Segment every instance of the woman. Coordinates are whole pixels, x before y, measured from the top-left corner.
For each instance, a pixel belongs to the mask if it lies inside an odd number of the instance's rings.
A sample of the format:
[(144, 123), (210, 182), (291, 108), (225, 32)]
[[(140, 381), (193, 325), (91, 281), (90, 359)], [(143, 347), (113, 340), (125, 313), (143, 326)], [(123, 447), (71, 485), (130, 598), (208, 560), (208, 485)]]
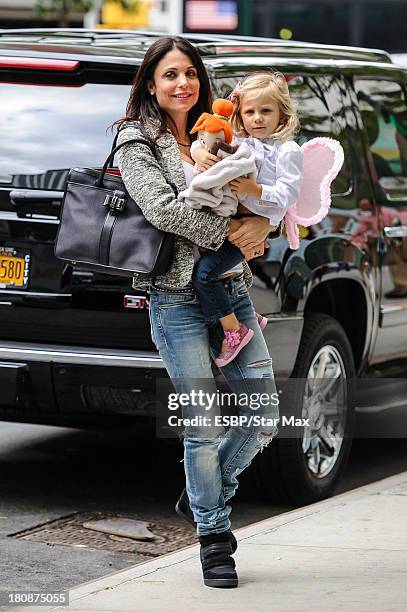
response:
[[(218, 217), (206, 211), (190, 209), (180, 203), (169, 183), (175, 184), (178, 192), (185, 189), (192, 178), (193, 161), (190, 156), (191, 128), (202, 113), (210, 110), (211, 97), (209, 80), (199, 54), (189, 42), (179, 37), (165, 37), (158, 40), (149, 48), (137, 73), (128, 104), (126, 117), (118, 122), (121, 129), (117, 143), (140, 137), (153, 142), (157, 154), (156, 158), (147, 145), (132, 144), (122, 147), (119, 153), (119, 167), (128, 192), (137, 202), (146, 218), (159, 229), (176, 234), (173, 261), (168, 272), (153, 279), (135, 273), (133, 288), (148, 290), (150, 294), (150, 317), (152, 337), (177, 391), (185, 391), (204, 386), (206, 391), (216, 391), (211, 365), (211, 344), (219, 349), (222, 337), (221, 330), (208, 324), (203, 317), (190, 281), (195, 260), (199, 255), (198, 247), (217, 250), (227, 238), (238, 246), (247, 259), (264, 253), (264, 241), (271, 229), (268, 220), (259, 216), (240, 220)], [(186, 487), (176, 507), (178, 512), (196, 526), (201, 548), (201, 559), (205, 584), (214, 587), (237, 587), (238, 580), (232, 555), (238, 545), (230, 529), (229, 513), (231, 509), (225, 502), (234, 495), (238, 484), (236, 476), (248, 466), (255, 454), (271, 441), (277, 429), (274, 425), (261, 426), (261, 431), (249, 425), (231, 427), (225, 435), (224, 428), (213, 423), (208, 427), (186, 427), (184, 433), (184, 459)], [(271, 362), (248, 292), (251, 275), (246, 263), (244, 272), (225, 279), (236, 314), (242, 322), (255, 331), (255, 337), (233, 362), (221, 370), (231, 387), (247, 394), (266, 389), (269, 394), (275, 392)], [(190, 416), (208, 407), (191, 405), (183, 409), (183, 416)], [(278, 420), (278, 408), (270, 402), (264, 413)], [(240, 413), (252, 414), (250, 408), (243, 408)]]

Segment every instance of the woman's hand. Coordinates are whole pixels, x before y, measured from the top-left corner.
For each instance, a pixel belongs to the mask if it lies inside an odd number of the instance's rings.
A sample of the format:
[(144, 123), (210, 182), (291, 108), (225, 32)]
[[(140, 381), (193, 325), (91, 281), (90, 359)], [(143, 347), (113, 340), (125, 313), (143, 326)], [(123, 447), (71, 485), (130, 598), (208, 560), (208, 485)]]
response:
[(269, 248), (270, 245), (269, 245), (268, 241), (264, 241), (252, 249), (240, 248), (241, 251), (244, 256), (246, 261), (262, 256), (264, 253), (266, 248)]
[(262, 190), (262, 186), (256, 183), (253, 173), (247, 177), (239, 177), (235, 179), (230, 182), (230, 187), (232, 192), (239, 196), (251, 195), (259, 199), (261, 198)]
[(231, 218), (230, 221), (229, 225), (228, 234), (227, 233), (228, 238), (233, 234), (241, 227), (242, 223), (239, 221), (235, 219)]
[(268, 219), (264, 217), (256, 216), (246, 217), (239, 220), (240, 226), (236, 231), (232, 230), (232, 222), (236, 222), (236, 220), (232, 219), (229, 231), (228, 238), (232, 243), (240, 248), (243, 252), (242, 247), (246, 250), (256, 250), (256, 248), (259, 244), (264, 242), (270, 231), (271, 227)]
[(208, 152), (205, 148), (201, 147), (196, 147), (191, 153), (192, 158), (195, 162), (197, 166), (197, 171), (202, 172), (208, 169), (220, 160), (218, 157)]

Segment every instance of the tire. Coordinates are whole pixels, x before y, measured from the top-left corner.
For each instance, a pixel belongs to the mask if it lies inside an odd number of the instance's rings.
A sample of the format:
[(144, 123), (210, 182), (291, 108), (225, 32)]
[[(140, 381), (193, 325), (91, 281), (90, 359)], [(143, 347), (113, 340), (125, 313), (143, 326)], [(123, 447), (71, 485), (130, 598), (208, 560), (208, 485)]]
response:
[[(326, 372), (337, 373), (338, 379), (334, 376), (323, 378), (332, 389), (342, 388), (343, 399), (337, 420), (345, 435), (328, 437), (328, 442), (335, 447), (335, 451), (325, 445), (318, 433), (312, 438), (304, 436), (305, 427), (296, 428), (296, 437), (278, 436), (263, 452), (258, 454), (253, 463), (255, 473), (250, 475), (253, 483), (261, 497), (275, 501), (304, 505), (315, 502), (333, 495), (346, 467), (351, 447), (355, 418), (355, 369), (352, 349), (347, 336), (340, 324), (333, 318), (324, 314), (312, 313), (306, 316), (302, 335), (296, 361), (291, 378), (288, 382), (290, 386), (281, 413), (284, 414), (285, 406), (290, 405), (289, 414), (299, 417), (309, 415), (302, 412), (305, 405), (303, 398), (304, 390), (312, 388), (310, 369), (314, 361), (311, 372), (321, 372), (321, 364), (328, 364)], [(326, 440), (327, 426), (330, 431), (335, 418), (319, 413), (319, 418), (323, 425), (319, 431)], [(318, 449), (312, 450), (312, 443), (330, 457), (321, 460)], [(320, 405), (327, 409), (328, 405), (323, 399)], [(306, 452), (303, 446), (308, 444), (307, 440), (312, 440)], [(302, 380), (293, 386), (293, 378)], [(310, 391), (310, 397), (317, 396)], [(307, 432), (317, 432), (315, 428)], [(280, 422), (280, 431), (284, 429)], [(314, 384), (314, 389), (321, 388)], [(333, 384), (329, 380), (337, 380)], [(343, 372), (338, 375), (339, 369)]]

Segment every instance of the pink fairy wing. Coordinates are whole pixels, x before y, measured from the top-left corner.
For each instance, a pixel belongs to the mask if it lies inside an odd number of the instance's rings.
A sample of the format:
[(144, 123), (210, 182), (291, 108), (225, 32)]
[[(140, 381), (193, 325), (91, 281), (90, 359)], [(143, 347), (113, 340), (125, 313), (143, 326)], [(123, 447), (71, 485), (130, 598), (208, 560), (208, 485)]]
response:
[(343, 164), (344, 158), (343, 149), (339, 142), (333, 139), (324, 137), (319, 137), (302, 144), (303, 156), (303, 179), (299, 198), (297, 203), (289, 207), (288, 211), (290, 219), (295, 223), (307, 226), (320, 222), (326, 215), (331, 204), (331, 184), (338, 174)]

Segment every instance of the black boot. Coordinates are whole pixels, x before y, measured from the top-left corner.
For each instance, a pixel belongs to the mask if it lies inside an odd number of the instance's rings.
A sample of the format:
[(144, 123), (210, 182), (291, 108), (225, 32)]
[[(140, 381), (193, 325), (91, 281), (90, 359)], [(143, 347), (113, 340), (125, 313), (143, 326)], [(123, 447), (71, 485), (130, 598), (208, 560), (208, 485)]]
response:
[(238, 586), (238, 577), (235, 568), (235, 562), (231, 555), (232, 549), (228, 532), (224, 532), (219, 534), (213, 534), (206, 536), (200, 536), (199, 540), (201, 544), (200, 555), (203, 573), (204, 583), (206, 586), (218, 588), (233, 588)]
[[(183, 518), (188, 522), (196, 529), (196, 522), (195, 524), (193, 513), (190, 507), (189, 500), (185, 487), (175, 507), (177, 514)], [(237, 542), (235, 537), (231, 530), (226, 531), (229, 535), (229, 539), (232, 549), (232, 554), (234, 554), (237, 548)]]

